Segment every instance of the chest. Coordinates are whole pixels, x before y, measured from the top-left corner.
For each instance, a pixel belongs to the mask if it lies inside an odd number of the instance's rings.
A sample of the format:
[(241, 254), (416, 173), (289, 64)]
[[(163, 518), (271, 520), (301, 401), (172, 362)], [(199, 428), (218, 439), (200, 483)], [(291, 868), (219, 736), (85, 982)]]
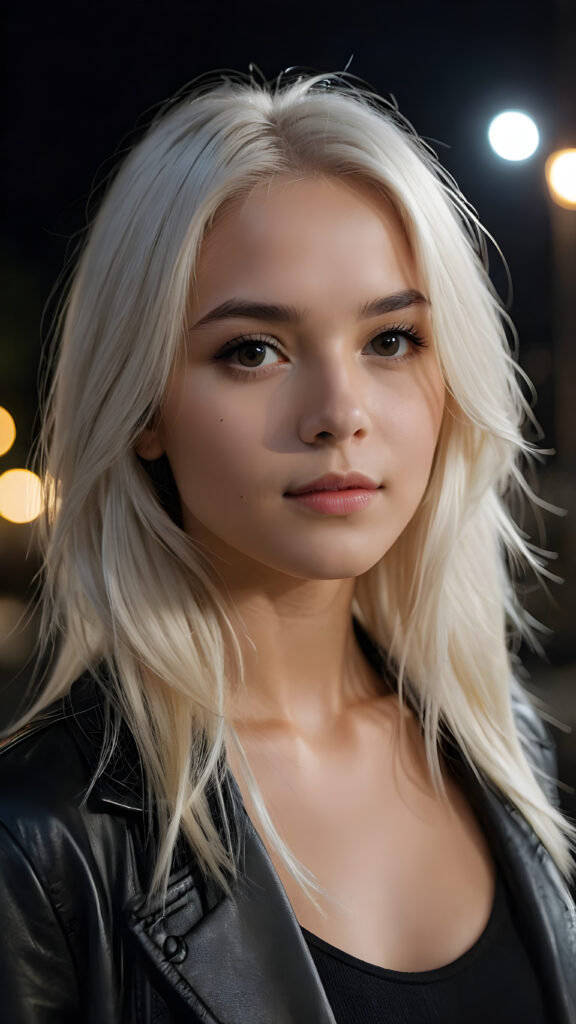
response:
[[(283, 748), (281, 744), (249, 743), (248, 758), (278, 833), (301, 864), (314, 874), (325, 893), (317, 898), (322, 910), (310, 901), (263, 832), (259, 831), (301, 926), (335, 946), (367, 962), (402, 971), (430, 970), (456, 959), (475, 943), (489, 919), (494, 893), (494, 868), (488, 845), (461, 791), (447, 775), (444, 795), (435, 791), (428, 773), (423, 750), (413, 734), (403, 741), (376, 730), (365, 730), (362, 743), (342, 744), (319, 751)], [(258, 816), (237, 769), (236, 774), (249, 815), (258, 828)]]

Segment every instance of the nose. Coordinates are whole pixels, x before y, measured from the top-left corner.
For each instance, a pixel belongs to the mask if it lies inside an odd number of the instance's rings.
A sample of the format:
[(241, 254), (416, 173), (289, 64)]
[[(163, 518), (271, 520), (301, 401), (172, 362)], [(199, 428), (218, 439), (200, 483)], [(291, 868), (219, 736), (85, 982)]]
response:
[(360, 439), (368, 433), (370, 421), (366, 403), (367, 397), (363, 390), (359, 374), (342, 362), (328, 366), (310, 368), (305, 383), (301, 385), (299, 404), (300, 409), (298, 429), (300, 439), (307, 444), (315, 444), (319, 442), (332, 440), (338, 442), (342, 442), (354, 437)]

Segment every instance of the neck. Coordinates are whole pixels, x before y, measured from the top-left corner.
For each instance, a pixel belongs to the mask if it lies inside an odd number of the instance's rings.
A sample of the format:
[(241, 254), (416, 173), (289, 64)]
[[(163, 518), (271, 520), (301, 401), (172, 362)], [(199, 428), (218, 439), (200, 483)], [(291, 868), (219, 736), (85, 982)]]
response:
[(276, 578), (273, 582), (244, 583), (229, 586), (229, 592), (241, 624), (239, 632), (245, 667), (245, 686), (239, 688), (232, 698), (229, 713), (237, 724), (254, 726), (281, 725), (303, 735), (318, 734), (340, 719), (345, 712), (360, 701), (378, 693), (378, 677), (361, 652), (355, 637), (352, 618), (353, 580), (306, 581)]

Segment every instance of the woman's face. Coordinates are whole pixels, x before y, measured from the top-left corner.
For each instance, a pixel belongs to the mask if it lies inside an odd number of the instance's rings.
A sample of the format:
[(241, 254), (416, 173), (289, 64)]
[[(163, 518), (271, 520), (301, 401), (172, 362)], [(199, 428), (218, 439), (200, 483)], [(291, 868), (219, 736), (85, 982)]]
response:
[[(145, 431), (137, 450), (148, 459), (166, 452), (180, 493), (185, 531), (207, 547), (219, 572), (240, 571), (246, 583), (265, 569), (301, 579), (341, 579), (360, 576), (386, 554), (414, 515), (427, 485), (443, 413), (444, 388), (430, 333), (429, 305), (403, 229), (391, 206), (366, 187), (325, 178), (279, 179), (255, 188), (248, 197), (227, 206), (207, 236), (201, 251), (187, 339), (186, 364), (173, 372), (156, 427)], [(350, 479), (352, 473), (367, 478), (368, 484)], [(315, 482), (329, 474), (335, 479)]]

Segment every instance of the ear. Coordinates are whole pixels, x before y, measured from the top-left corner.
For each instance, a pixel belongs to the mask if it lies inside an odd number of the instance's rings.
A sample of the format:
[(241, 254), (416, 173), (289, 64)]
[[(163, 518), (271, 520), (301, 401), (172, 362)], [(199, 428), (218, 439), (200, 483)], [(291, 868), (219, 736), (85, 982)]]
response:
[(156, 426), (147, 426), (142, 431), (134, 447), (137, 454), (142, 458), (148, 461), (153, 461), (161, 457), (164, 453), (165, 449)]

